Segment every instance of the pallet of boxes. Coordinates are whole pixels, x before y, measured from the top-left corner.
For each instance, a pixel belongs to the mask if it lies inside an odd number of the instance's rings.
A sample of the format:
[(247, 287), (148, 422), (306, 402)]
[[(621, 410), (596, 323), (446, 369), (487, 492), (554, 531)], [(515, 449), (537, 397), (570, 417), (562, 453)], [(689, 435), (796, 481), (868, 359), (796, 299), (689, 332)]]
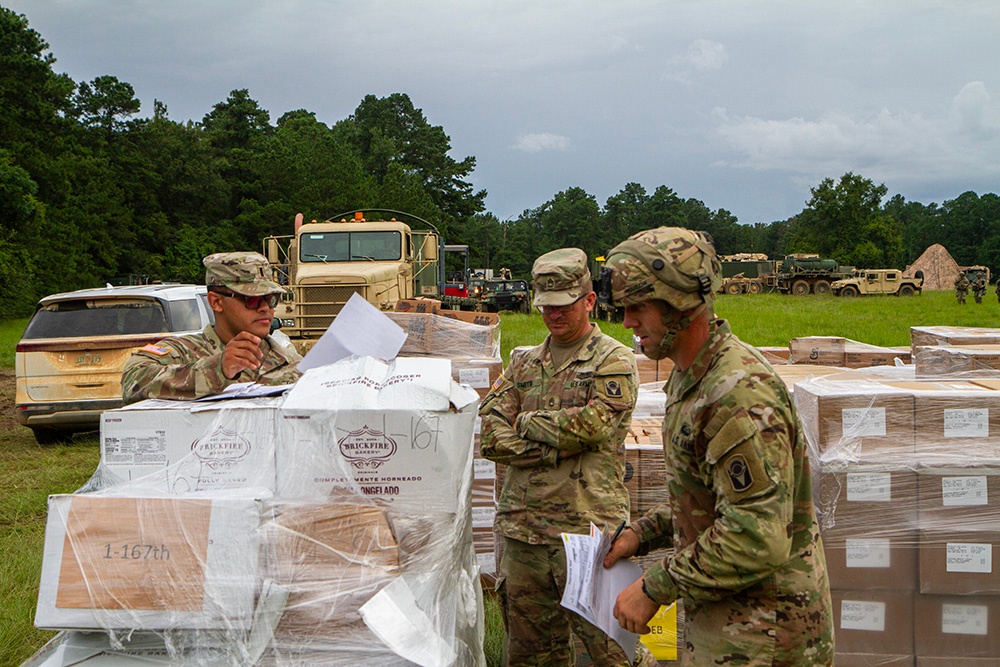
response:
[(994, 561), (993, 548), (1000, 559), (1000, 371), (988, 346), (1000, 344), (1000, 330), (972, 330), (943, 327), (914, 327), (911, 331), (913, 363), (873, 373), (856, 371), (806, 379), (796, 383), (794, 396), (809, 442), (814, 475), (813, 486), (833, 595), (838, 665), (932, 667), (1000, 664), (1000, 561)]
[(50, 496), (36, 626), (63, 631), (27, 663), (31, 666), (164, 664), (293, 666), (316, 665), (485, 665), (480, 569), (473, 547), (473, 440), (479, 396), (471, 387), (494, 371), (499, 348), (494, 329), (427, 314), (403, 324), (412, 333), (398, 359), (388, 363), (361, 356), (310, 370), (284, 395), (220, 401), (145, 401), (102, 415), (100, 466), (89, 483), (75, 494)]

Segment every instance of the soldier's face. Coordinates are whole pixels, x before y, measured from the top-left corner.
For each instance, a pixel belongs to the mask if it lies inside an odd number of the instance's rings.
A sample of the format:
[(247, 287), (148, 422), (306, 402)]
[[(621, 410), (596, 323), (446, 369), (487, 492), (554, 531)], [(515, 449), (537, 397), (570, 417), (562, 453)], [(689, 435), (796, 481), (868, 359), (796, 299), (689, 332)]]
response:
[(256, 309), (248, 308), (244, 300), (238, 296), (225, 296), (210, 291), (208, 297), (209, 303), (216, 315), (215, 330), (224, 343), (244, 330), (262, 338), (266, 337), (269, 333), (274, 314), (274, 309), (268, 305), (267, 301), (262, 299)]
[(639, 339), (639, 344), (646, 350), (657, 349), (666, 331), (666, 326), (664, 322), (664, 303), (654, 300), (649, 300), (626, 306), (622, 325), (632, 330), (634, 335)]
[(547, 312), (542, 313), (543, 321), (550, 332), (554, 341), (561, 343), (569, 343), (579, 339), (590, 331), (589, 314), (596, 301), (596, 294), (591, 292), (574, 303), (564, 311), (557, 309), (546, 309)]

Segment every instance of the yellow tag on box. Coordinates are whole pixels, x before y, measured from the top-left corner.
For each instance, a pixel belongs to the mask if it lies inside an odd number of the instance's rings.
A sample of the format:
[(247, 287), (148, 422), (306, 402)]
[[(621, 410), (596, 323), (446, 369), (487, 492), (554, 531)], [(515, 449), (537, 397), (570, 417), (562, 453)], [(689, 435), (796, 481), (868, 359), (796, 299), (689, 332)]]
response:
[(648, 624), (652, 632), (640, 636), (640, 640), (650, 651), (656, 659), (661, 661), (670, 660), (676, 660), (678, 652), (677, 647), (678, 636), (677, 631), (677, 616), (676, 603), (666, 606), (662, 606)]

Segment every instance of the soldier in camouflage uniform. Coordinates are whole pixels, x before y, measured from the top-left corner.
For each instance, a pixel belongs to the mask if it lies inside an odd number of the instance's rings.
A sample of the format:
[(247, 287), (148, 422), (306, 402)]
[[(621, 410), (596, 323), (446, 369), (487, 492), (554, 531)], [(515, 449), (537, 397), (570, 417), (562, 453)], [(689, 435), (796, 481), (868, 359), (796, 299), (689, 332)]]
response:
[(215, 324), (207, 326), (200, 334), (165, 339), (139, 349), (126, 362), (123, 372), (123, 398), (126, 403), (152, 398), (189, 400), (217, 393), (236, 382), (254, 382), (270, 385), (293, 383), (301, 374), (296, 367), (301, 358), (286, 337), (282, 340), (269, 334), (278, 297), (285, 290), (267, 277), (269, 268), (266, 258), (256, 252), (215, 253), (204, 258), (209, 304), (215, 314)]
[(957, 302), (963, 305), (965, 304), (970, 283), (964, 271), (960, 272), (954, 283), (956, 291)]
[[(566, 582), (566, 561), (560, 533), (588, 533), (590, 523), (615, 530), (629, 515), (629, 496), (624, 484), (624, 442), (637, 394), (637, 374), (634, 355), (626, 346), (603, 334), (588, 318), (596, 300), (584, 251), (569, 247), (538, 257), (533, 268), (534, 300), (550, 333), (544, 342), (511, 362), (485, 398), (479, 411), (482, 418), (481, 452), (485, 458), (507, 466), (494, 529), (505, 539), (497, 588), (507, 632), (506, 664), (567, 667), (576, 664), (570, 631), (580, 637), (595, 665), (603, 667), (630, 665), (623, 650), (603, 632), (559, 605)], [(656, 665), (651, 655), (641, 646), (635, 664)]]
[(981, 304), (983, 296), (986, 294), (987, 288), (987, 284), (984, 275), (981, 273), (977, 273), (971, 285), (974, 299), (976, 304)]
[(679, 228), (660, 228), (636, 234), (610, 251), (601, 283), (616, 306), (625, 306), (625, 326), (633, 329), (647, 357), (673, 359), (675, 366), (666, 384), (666, 412), (663, 430), (669, 501), (631, 524), (614, 544), (604, 564), (660, 547), (674, 548), (662, 562), (648, 568), (641, 579), (618, 595), (614, 613), (622, 626), (634, 632), (648, 632), (647, 623), (659, 607), (683, 599), (686, 623), (681, 662), (687, 666), (810, 666), (833, 665), (833, 619), (825, 559), (813, 505), (806, 441), (787, 387), (757, 351), (734, 336), (725, 320), (714, 318), (712, 299), (720, 281), (720, 265), (708, 235)]

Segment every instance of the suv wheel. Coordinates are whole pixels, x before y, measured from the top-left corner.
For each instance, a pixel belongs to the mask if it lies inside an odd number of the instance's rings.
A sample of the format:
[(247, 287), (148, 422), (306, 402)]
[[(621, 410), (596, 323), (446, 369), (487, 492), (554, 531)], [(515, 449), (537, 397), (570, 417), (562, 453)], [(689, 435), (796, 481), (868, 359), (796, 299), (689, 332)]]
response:
[(845, 297), (856, 297), (859, 293), (856, 287), (850, 285), (843, 287), (840, 293), (840, 296)]
[(66, 441), (70, 438), (71, 434), (54, 429), (43, 427), (31, 427), (37, 444), (42, 445), (48, 445), (55, 444)]

